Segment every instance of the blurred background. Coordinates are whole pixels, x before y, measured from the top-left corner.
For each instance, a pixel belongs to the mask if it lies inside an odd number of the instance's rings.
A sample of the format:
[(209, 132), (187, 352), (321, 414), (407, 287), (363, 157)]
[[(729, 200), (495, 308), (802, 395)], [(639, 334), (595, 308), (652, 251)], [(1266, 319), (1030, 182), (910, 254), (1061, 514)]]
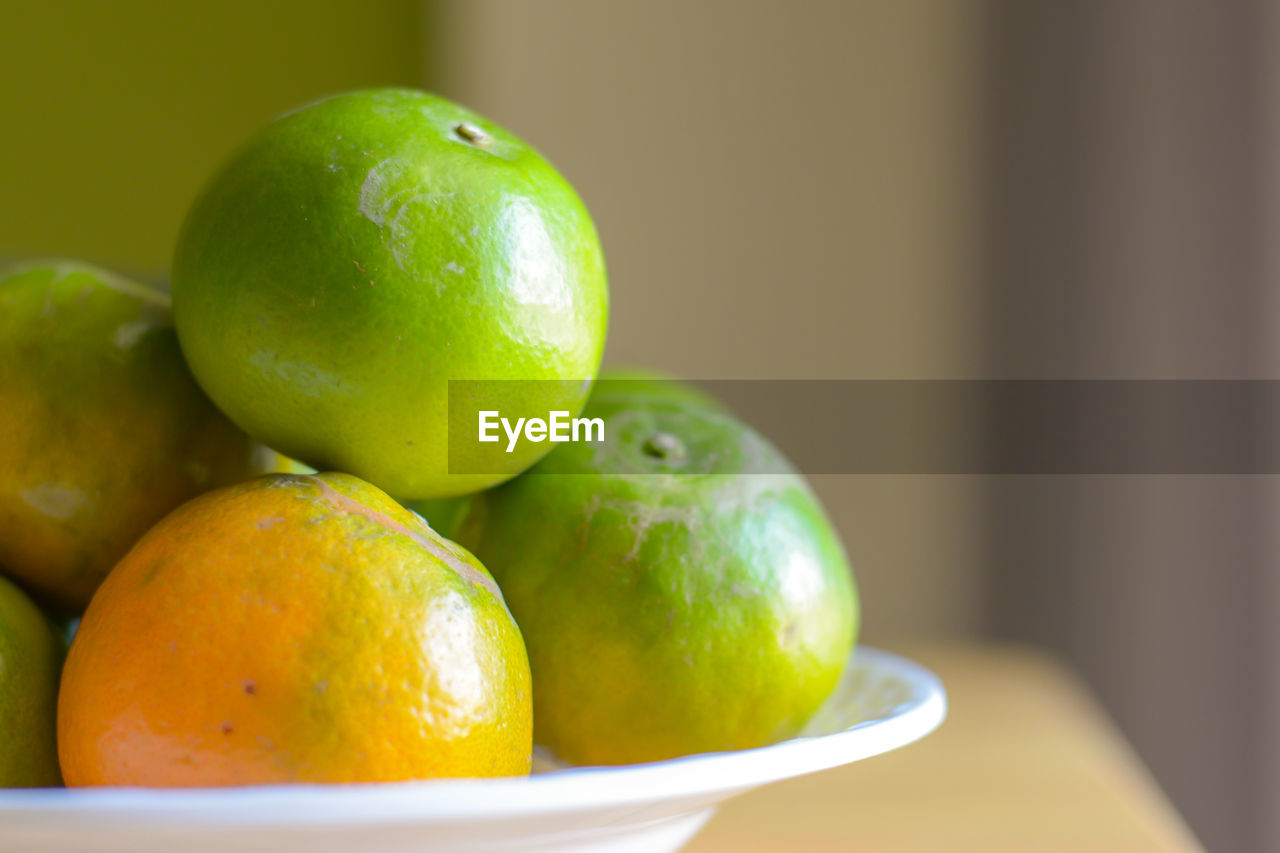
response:
[[(376, 85), (422, 85), (464, 102), (534, 143), (577, 186), (595, 216), (610, 264), (613, 310), (607, 359), (699, 378), (1200, 378), (1272, 378), (1280, 368), (1275, 241), (1267, 239), (1280, 197), (1274, 85), (1280, 10), (1268, 3), (1122, 0), (719, 0), (601, 3), (590, 0), (224, 0), (220, 2), (7, 3), (0, 15), (0, 255), (63, 254), (163, 280), (180, 220), (203, 178), (250, 132), (285, 110), (334, 91)], [(814, 480), (846, 538), (864, 595), (867, 641), (1013, 639), (1050, 647), (1086, 677), (1205, 844), (1214, 851), (1280, 850), (1280, 594), (1274, 477), (1070, 477), (818, 476)], [(922, 422), (924, 435), (983, 426)]]

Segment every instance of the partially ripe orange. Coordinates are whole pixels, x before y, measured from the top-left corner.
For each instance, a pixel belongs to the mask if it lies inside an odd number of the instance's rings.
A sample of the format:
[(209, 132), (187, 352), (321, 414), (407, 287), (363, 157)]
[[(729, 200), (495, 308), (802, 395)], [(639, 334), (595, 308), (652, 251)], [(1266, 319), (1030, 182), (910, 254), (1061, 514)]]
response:
[(471, 499), (456, 538), (483, 560), (498, 580), (527, 643), (534, 683), (536, 741), (573, 764), (622, 764), (661, 760), (694, 753), (752, 748), (791, 737), (800, 731), (835, 688), (854, 644), (858, 625), (858, 597), (843, 545), (814, 492), (777, 448), (702, 392), (676, 382), (625, 375), (598, 383), (583, 416), (603, 419), (605, 443), (563, 443), (526, 474)]
[(346, 474), (272, 475), (204, 495), (174, 511), (147, 534), (110, 574), (82, 620), (64, 671), (57, 715), (61, 768), (67, 785), (209, 786), (290, 782), (346, 782), (517, 775), (529, 772), (532, 722), (529, 668), (522, 638), (493, 580), (479, 562), (373, 486)]
[(151, 525), (184, 501), (208, 490), (258, 474), (251, 440), (212, 405), (188, 372), (176, 338), (167, 294), (88, 265), (67, 261), (41, 261), (0, 272), (0, 570), (63, 611), (80, 613), (107, 572)]

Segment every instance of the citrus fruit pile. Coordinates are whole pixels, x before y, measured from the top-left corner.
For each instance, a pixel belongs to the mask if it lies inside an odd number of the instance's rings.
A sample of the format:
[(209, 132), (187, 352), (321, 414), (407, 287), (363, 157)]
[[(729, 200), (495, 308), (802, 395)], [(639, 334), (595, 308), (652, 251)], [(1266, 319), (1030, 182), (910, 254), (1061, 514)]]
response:
[[(602, 252), (591, 218), (571, 186), (527, 144), (484, 118), (427, 92), (392, 88), (341, 94), (291, 112), (259, 132), (214, 176), (191, 208), (179, 237), (169, 292), (73, 261), (29, 262), (0, 273), (0, 573), (0, 786), (89, 785), (200, 786), (525, 775), (536, 743), (569, 764), (624, 764), (764, 745), (797, 734), (834, 688), (855, 641), (859, 607), (844, 550), (810, 487), (769, 442), (699, 389), (644, 372), (599, 374), (609, 304)], [(578, 417), (601, 425), (597, 440), (515, 442), (497, 449), (458, 434), (450, 411), (473, 411), (491, 382), (515, 410)]]

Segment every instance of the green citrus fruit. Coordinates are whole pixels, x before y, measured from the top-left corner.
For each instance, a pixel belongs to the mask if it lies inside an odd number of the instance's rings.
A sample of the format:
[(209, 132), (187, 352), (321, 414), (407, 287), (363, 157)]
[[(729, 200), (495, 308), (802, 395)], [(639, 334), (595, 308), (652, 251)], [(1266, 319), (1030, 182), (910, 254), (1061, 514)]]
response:
[(450, 539), (454, 538), (470, 506), (471, 496), (461, 496), (457, 497), (432, 499), (417, 501), (406, 501), (404, 505), (424, 519), (430, 527), (442, 536)]
[(202, 492), (256, 474), (250, 440), (212, 405), (192, 378), (183, 361), (165, 294), (85, 265), (54, 260), (0, 272), (0, 568), (42, 598), (75, 613), (82, 609), (106, 573), (145, 530), (176, 506)]
[(604, 444), (564, 443), (523, 476), (475, 497), (457, 538), (483, 561), (498, 581), (526, 640), (534, 680), (535, 738), (565, 760), (581, 764), (634, 763), (700, 752), (756, 747), (796, 734), (833, 689), (851, 650), (857, 628), (857, 599), (842, 545), (807, 483), (764, 438), (717, 407), (706, 405), (677, 386), (644, 385), (631, 401), (621, 390), (627, 383), (602, 382), (583, 414), (605, 420)]
[(56, 744), (56, 705), (60, 671), (65, 647), (45, 617), (19, 589), (0, 577), (0, 722), (0, 787), (40, 787), (61, 785)]
[(529, 384), (511, 407), (529, 411), (580, 410), (598, 368), (608, 313), (602, 252), (588, 212), (567, 182), (538, 154), (504, 129), (442, 98), (414, 90), (384, 89), (338, 95), (286, 115), (259, 133), (216, 175), (193, 206), (180, 235), (173, 271), (174, 310), (184, 351), (200, 384), (227, 414), (260, 441), (316, 468), (350, 471), (402, 499), (445, 497), (474, 491), (517, 474), (545, 454), (551, 445), (524, 442), (497, 473), (467, 474), (468, 460), (447, 455), (448, 380), (574, 380)]

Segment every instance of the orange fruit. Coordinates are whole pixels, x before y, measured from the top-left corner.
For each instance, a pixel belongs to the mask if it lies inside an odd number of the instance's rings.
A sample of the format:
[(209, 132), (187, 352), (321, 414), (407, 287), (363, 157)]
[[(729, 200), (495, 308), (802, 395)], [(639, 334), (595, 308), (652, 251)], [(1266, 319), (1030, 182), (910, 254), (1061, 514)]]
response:
[(166, 294), (92, 267), (68, 261), (34, 262), (0, 273), (0, 569), (41, 597), (68, 611), (80, 612), (107, 571), (152, 524), (178, 505), (204, 491), (257, 474), (250, 439), (215, 408), (196, 385), (182, 360)]
[(206, 494), (178, 508), (147, 533), (109, 575), (81, 622), (64, 670), (58, 713), (58, 740), (62, 771), (67, 785), (209, 786), (286, 782), (345, 782), (516, 775), (529, 772), (531, 750), (530, 676), (523, 641), (490, 575), (470, 553), (444, 539), (378, 489), (347, 474), (273, 475)]
[[(602, 252), (592, 221), (572, 187), (534, 150), (506, 130), (443, 98), (408, 89), (379, 89), (338, 95), (289, 113), (260, 132), (217, 173), (191, 208), (179, 237), (171, 278), (178, 331), (192, 371), (213, 400), (240, 426), (271, 448), (320, 469), (350, 471), (403, 500), (447, 497), (476, 491), (519, 473), (547, 452), (549, 445), (526, 442), (490, 473), (450, 473), (447, 419), (449, 380), (573, 380), (521, 383), (504, 413), (546, 417), (550, 410), (580, 411), (599, 365), (604, 343), (608, 301)], [(466, 456), (452, 460), (454, 472), (481, 471)]]
[(55, 714), (59, 674), (65, 648), (62, 639), (41, 612), (16, 586), (0, 577), (0, 722), (0, 787), (30, 787), (55, 786), (61, 783), (57, 756)]
[(535, 740), (575, 764), (617, 764), (660, 760), (693, 753), (757, 747), (796, 735), (833, 690), (854, 644), (858, 619), (856, 591), (841, 542), (805, 481), (770, 443), (699, 392), (677, 383), (647, 379), (599, 382), (583, 415), (604, 419), (604, 444), (564, 443), (528, 472), (473, 499), (456, 538), (484, 561), (500, 584), (527, 643), (534, 683)]

